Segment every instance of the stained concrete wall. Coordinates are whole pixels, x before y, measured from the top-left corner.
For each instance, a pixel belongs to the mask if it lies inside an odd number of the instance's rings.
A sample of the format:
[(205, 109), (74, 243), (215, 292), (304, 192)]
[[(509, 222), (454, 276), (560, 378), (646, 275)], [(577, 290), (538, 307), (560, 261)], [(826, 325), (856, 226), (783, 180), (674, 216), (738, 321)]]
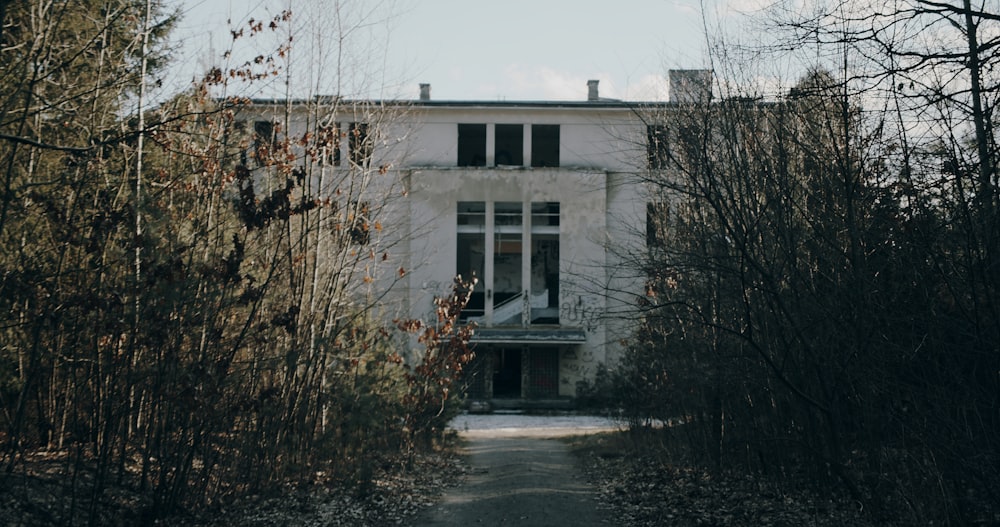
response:
[(585, 285), (593, 279), (595, 273), (604, 274), (605, 253), (607, 172), (595, 170), (543, 169), (409, 169), (410, 219), (414, 234), (409, 241), (409, 254), (424, 258), (409, 274), (409, 291), (414, 316), (428, 316), (434, 295), (445, 294), (455, 274), (456, 250), (457, 201), (560, 202), (559, 256), (560, 262), (559, 320), (561, 326), (584, 329), (588, 340), (573, 353), (563, 353), (560, 367), (560, 395), (574, 396), (576, 383), (588, 372), (580, 362), (596, 363), (605, 361), (606, 330), (600, 315), (606, 311), (605, 298)]
[[(396, 113), (378, 128), (373, 166), (387, 166), (385, 174), (373, 175), (368, 193), (375, 199), (390, 197), (382, 213), (387, 229), (378, 236), (390, 259), (379, 264), (389, 271), (380, 274), (378, 287), (394, 286), (382, 304), (399, 305), (404, 314), (433, 321), (433, 296), (447, 294), (456, 271), (458, 201), (509, 202), (560, 202), (559, 253), (559, 325), (584, 330), (587, 342), (560, 348), (559, 395), (573, 396), (579, 380), (592, 378), (599, 364), (616, 362), (622, 341), (634, 327), (634, 298), (642, 293), (643, 278), (628, 270), (629, 254), (642, 249), (645, 224), (645, 190), (635, 174), (645, 165), (645, 124), (627, 106), (491, 105), (418, 105)], [(459, 123), (479, 123), (488, 125), (487, 158), (493, 156), (490, 132), (495, 124), (525, 124), (525, 165), (530, 164), (530, 124), (558, 124), (560, 128), (560, 168), (500, 167), (457, 167)], [(294, 119), (288, 130), (292, 136), (301, 134), (303, 119)], [(344, 116), (333, 121), (346, 123), (363, 119)], [(341, 157), (346, 162), (350, 155), (345, 140)], [(405, 269), (402, 279), (392, 270)]]

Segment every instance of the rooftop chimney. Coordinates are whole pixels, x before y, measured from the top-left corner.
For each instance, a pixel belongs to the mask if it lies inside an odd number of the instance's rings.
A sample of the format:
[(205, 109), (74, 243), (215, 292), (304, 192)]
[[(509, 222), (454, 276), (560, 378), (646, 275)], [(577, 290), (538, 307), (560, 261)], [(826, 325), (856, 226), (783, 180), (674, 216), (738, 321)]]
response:
[(598, 88), (599, 80), (587, 80), (588, 94), (587, 101), (599, 101), (599, 95)]
[(431, 85), (428, 83), (422, 83), (419, 85), (420, 89), (419, 101), (430, 101), (431, 97), (430, 95)]
[(703, 70), (691, 69), (689, 70), (669, 70), (669, 98), (671, 102), (684, 104), (707, 103), (712, 97), (712, 70)]

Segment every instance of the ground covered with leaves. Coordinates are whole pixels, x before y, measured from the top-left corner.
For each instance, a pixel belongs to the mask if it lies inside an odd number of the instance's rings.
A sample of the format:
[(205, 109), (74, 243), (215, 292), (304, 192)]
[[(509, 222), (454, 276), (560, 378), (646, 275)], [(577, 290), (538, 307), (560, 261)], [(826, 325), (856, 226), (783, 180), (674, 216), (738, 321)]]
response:
[(25, 464), (32, 468), (27, 475), (8, 475), (0, 481), (0, 526), (100, 525), (104, 526), (157, 525), (177, 527), (228, 527), (329, 526), (362, 527), (390, 525), (408, 525), (415, 515), (438, 500), (442, 492), (461, 482), (466, 470), (453, 441), (433, 451), (415, 455), (406, 469), (400, 462), (385, 463), (375, 470), (369, 483), (362, 487), (324, 480), (321, 475), (308, 484), (290, 484), (266, 495), (243, 496), (226, 504), (179, 512), (164, 518), (153, 518), (148, 515), (148, 505), (138, 494), (124, 485), (110, 488), (101, 501), (102, 506), (94, 511), (86, 510), (69, 498), (71, 486), (77, 485), (77, 492), (89, 483), (61, 478), (60, 460), (40, 457)]
[(636, 442), (624, 432), (594, 435), (572, 440), (571, 444), (591, 482), (597, 487), (601, 500), (619, 524), (636, 527), (668, 525), (680, 527), (699, 526), (843, 526), (866, 527), (886, 523), (872, 521), (860, 505), (835, 489), (821, 489), (813, 482), (801, 481), (792, 476), (768, 477), (736, 472), (715, 473), (693, 464), (670, 459), (663, 451)]

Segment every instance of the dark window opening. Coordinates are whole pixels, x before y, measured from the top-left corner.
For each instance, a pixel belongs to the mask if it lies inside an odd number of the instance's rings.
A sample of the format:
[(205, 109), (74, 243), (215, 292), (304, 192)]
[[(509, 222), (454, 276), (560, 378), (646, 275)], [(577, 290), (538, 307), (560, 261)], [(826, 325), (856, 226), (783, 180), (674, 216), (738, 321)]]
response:
[(254, 121), (254, 148), (253, 157), (259, 166), (264, 166), (273, 153), (276, 141), (275, 132), (275, 127), (273, 121)]
[(667, 167), (669, 156), (667, 137), (667, 128), (663, 125), (647, 125), (647, 147), (648, 169), (663, 169)]
[(319, 156), (319, 161), (321, 165), (341, 166), (341, 153), (340, 148), (341, 144), (341, 140), (339, 128), (335, 126), (323, 126), (318, 129), (317, 133), (316, 144)]
[(666, 204), (662, 203), (647, 203), (646, 218), (646, 242), (648, 247), (661, 247), (665, 244), (668, 218), (668, 208)]
[(485, 239), (486, 217), (486, 202), (459, 202), (457, 213), (457, 250), (456, 273), (460, 275), (467, 281), (471, 281), (474, 276), (480, 281), (473, 289), (470, 299), (460, 315), (460, 321), (467, 321), (471, 317), (482, 317), (485, 313), (485, 303), (486, 299), (484, 277), (486, 252)]
[(497, 124), (495, 127), (495, 166), (523, 166), (523, 125), (518, 124), (514, 125), (510, 124)]
[(559, 154), (560, 134), (560, 129), (559, 125), (532, 125), (532, 134), (531, 149), (532, 167), (558, 167), (560, 164)]
[(531, 233), (530, 324), (559, 324), (559, 202), (532, 202), (531, 207)]
[(458, 124), (458, 166), (486, 166), (486, 124)]
[(521, 359), (522, 351), (518, 348), (502, 348), (494, 350), (493, 361), (493, 394), (495, 398), (521, 398)]
[(362, 202), (353, 202), (351, 208), (349, 222), (351, 226), (350, 233), (352, 242), (359, 245), (367, 245), (370, 241), (370, 215), (369, 204), (366, 200)]
[(366, 169), (370, 164), (373, 151), (373, 143), (369, 133), (369, 128), (367, 123), (351, 123), (349, 129), (349, 139), (348, 144), (350, 152), (350, 159), (353, 164)]

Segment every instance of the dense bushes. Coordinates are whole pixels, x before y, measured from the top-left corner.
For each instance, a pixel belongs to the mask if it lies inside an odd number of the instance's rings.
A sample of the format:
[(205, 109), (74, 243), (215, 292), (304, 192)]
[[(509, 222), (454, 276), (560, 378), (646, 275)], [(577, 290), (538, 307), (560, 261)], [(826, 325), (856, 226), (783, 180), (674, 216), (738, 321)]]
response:
[[(361, 158), (333, 167), (331, 150), (348, 140), (348, 132), (317, 124), (346, 113), (367, 124), (371, 138), (384, 134), (392, 113), (373, 105), (315, 101), (296, 107), (253, 107), (246, 98), (225, 96), (232, 78), (255, 82), (275, 77), (289, 42), (264, 59), (210, 72), (192, 91), (148, 109), (140, 87), (154, 83), (138, 74), (163, 56), (153, 52), (172, 19), (157, 15), (156, 2), (55, 3), (59, 16), (30, 16), (30, 1), (2, 9), (0, 147), (0, 389), (0, 451), (4, 488), (27, 516), (45, 524), (126, 521), (104, 513), (118, 506), (151, 518), (304, 482), (327, 481), (364, 490), (377, 466), (406, 464), (406, 456), (429, 442), (455, 404), (450, 377), (468, 360), (467, 335), (453, 324), (467, 297), (453, 294), (439, 301), (438, 320), (393, 323), (398, 314), (385, 292), (405, 277), (383, 209), (398, 192), (392, 173)], [(258, 34), (288, 23), (289, 12), (266, 22), (252, 21), (233, 36)], [(132, 37), (149, 33), (151, 47), (138, 50)], [(414, 352), (409, 330), (426, 331)], [(121, 119), (137, 101), (142, 118)], [(289, 134), (295, 119), (307, 128)]]
[(663, 208), (649, 223), (664, 243), (652, 245), (634, 261), (648, 276), (642, 327), (616, 371), (624, 410), (633, 420), (682, 418), (687, 424), (663, 431), (685, 440), (707, 465), (718, 469), (740, 467), (768, 473), (806, 469), (813, 480), (841, 486), (877, 518), (907, 522), (990, 523), (1000, 511), (1000, 482), (994, 469), (1000, 462), (1000, 418), (996, 412), (1000, 387), (1000, 329), (997, 255), (997, 202), (963, 190), (963, 174), (940, 173), (938, 166), (953, 166), (955, 152), (914, 149), (910, 158), (902, 157), (882, 126), (841, 95), (843, 86), (821, 71), (805, 79), (789, 96), (771, 105), (734, 100), (670, 115), (675, 126), (669, 169), (649, 174)]

